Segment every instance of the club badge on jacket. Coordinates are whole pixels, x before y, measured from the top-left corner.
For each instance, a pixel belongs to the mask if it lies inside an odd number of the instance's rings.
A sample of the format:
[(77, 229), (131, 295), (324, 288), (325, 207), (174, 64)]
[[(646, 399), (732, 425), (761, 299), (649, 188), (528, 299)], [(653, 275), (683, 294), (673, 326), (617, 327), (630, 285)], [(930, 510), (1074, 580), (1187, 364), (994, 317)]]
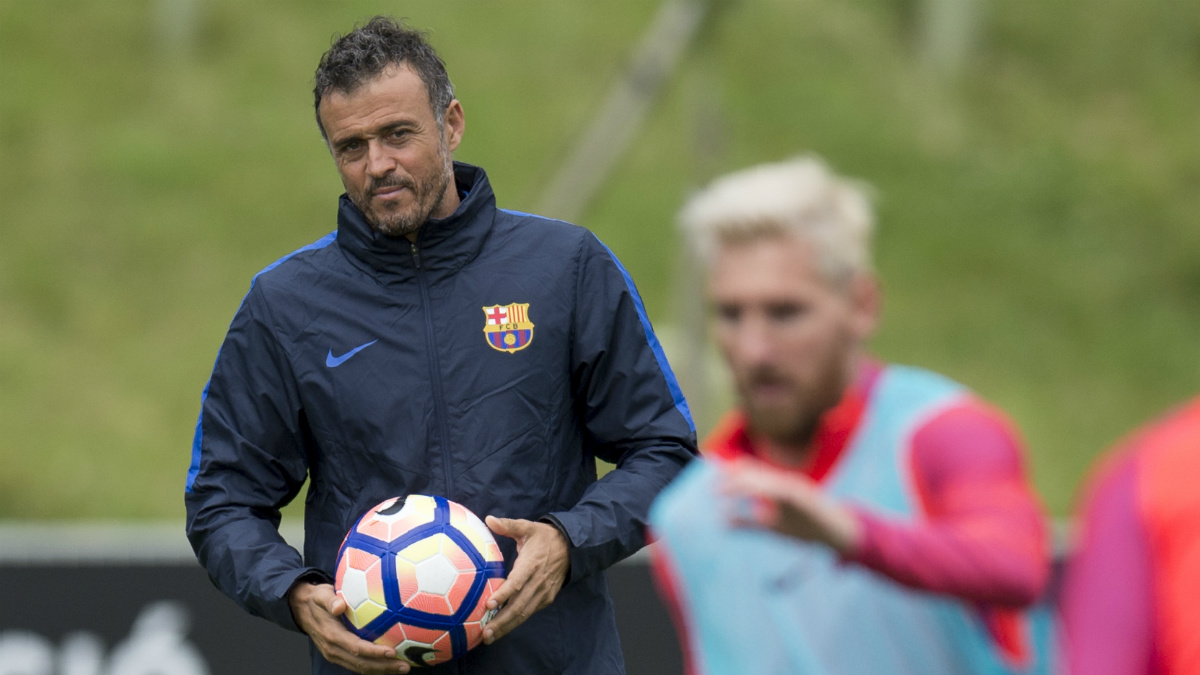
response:
[(534, 325), (529, 319), (529, 303), (513, 303), (506, 305), (486, 306), (482, 308), (485, 315), (485, 324), (483, 331), (488, 344), (496, 350), (510, 353), (518, 351), (528, 346), (533, 339)]

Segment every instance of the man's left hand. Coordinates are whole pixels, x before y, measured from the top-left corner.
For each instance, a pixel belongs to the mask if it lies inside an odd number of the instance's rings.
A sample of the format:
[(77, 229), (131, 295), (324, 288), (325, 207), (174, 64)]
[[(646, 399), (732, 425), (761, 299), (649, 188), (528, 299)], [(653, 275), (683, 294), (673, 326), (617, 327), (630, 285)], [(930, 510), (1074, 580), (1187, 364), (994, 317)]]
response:
[(825, 543), (840, 554), (850, 553), (857, 545), (861, 534), (861, 525), (853, 513), (824, 494), (816, 483), (807, 477), (782, 471), (760, 461), (751, 459), (741, 459), (720, 464), (720, 490), (725, 496), (734, 500), (733, 509), (729, 516), (734, 525), (766, 528), (784, 535), (803, 540)]
[(488, 516), (485, 520), (489, 529), (496, 534), (516, 540), (518, 554), (510, 574), (487, 603), (488, 609), (501, 609), (483, 630), (484, 644), (491, 644), (511, 631), (554, 600), (563, 585), (569, 570), (569, 549), (564, 535), (555, 527), (549, 524), (519, 519), (508, 519)]

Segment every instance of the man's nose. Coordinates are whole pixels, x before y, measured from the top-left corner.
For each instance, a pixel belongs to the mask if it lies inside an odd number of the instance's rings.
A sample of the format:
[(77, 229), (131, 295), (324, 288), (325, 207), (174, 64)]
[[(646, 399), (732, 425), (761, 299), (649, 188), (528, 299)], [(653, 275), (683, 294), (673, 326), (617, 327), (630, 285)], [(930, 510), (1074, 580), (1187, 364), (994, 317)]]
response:
[(745, 366), (758, 366), (768, 363), (772, 360), (774, 352), (774, 340), (770, 329), (763, 321), (749, 320), (742, 325), (736, 340), (736, 347), (739, 359)]
[(368, 142), (367, 151), (367, 164), (366, 168), (367, 172), (370, 176), (378, 178), (386, 175), (395, 169), (395, 162), (385, 145), (379, 139), (372, 139)]

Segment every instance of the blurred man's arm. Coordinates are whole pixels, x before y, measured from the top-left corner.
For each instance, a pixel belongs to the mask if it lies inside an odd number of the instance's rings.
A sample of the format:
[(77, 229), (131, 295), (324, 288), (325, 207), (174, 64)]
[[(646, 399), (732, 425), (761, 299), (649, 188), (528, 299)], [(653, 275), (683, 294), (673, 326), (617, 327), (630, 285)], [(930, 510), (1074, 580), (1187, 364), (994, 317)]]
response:
[(1154, 645), (1151, 553), (1148, 538), (1136, 504), (1136, 476), (1134, 454), (1127, 453), (1104, 469), (1089, 491), (1077, 540), (1079, 545), (1070, 558), (1064, 582), (1061, 613), (1066, 640), (1068, 672), (1093, 675), (1113, 675), (1154, 671), (1152, 659)]
[(862, 534), (847, 557), (910, 587), (953, 595), (969, 601), (1011, 607), (1027, 606), (1039, 597), (1049, 576), (1049, 551), (1045, 517), (1026, 478), (1021, 444), (1008, 423), (996, 412), (971, 399), (939, 414), (916, 431), (913, 437), (912, 475), (922, 502), (923, 517), (912, 523), (893, 521), (864, 510), (855, 510)]
[(753, 459), (733, 461), (723, 467), (722, 491), (747, 510), (727, 515), (740, 524), (765, 527), (793, 537), (827, 544), (844, 558), (870, 568), (904, 585), (986, 604), (1015, 607), (1030, 604), (1039, 596), (1048, 576), (1049, 566), (1044, 517), (1026, 481), (1020, 447), (1008, 425), (996, 414), (973, 401), (944, 412), (920, 428), (913, 437), (912, 471), (922, 516), (914, 521), (889, 519), (832, 499), (805, 475), (779, 471)]

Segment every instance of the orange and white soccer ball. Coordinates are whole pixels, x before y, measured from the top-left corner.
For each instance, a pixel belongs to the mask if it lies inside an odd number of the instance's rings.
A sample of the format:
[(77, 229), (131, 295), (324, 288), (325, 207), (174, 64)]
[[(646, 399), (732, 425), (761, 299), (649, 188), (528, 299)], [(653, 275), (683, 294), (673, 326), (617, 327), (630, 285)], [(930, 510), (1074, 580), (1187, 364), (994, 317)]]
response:
[(398, 656), (417, 666), (435, 665), (461, 656), (481, 642), (483, 629), (495, 611), (488, 611), (485, 604), (504, 580), (503, 556), (490, 531), (478, 517), (462, 505), (441, 497), (413, 495), (385, 500), (365, 513), (348, 533), (339, 550), (334, 589), (350, 606), (343, 618), (350, 629), (364, 639), (393, 648)]

